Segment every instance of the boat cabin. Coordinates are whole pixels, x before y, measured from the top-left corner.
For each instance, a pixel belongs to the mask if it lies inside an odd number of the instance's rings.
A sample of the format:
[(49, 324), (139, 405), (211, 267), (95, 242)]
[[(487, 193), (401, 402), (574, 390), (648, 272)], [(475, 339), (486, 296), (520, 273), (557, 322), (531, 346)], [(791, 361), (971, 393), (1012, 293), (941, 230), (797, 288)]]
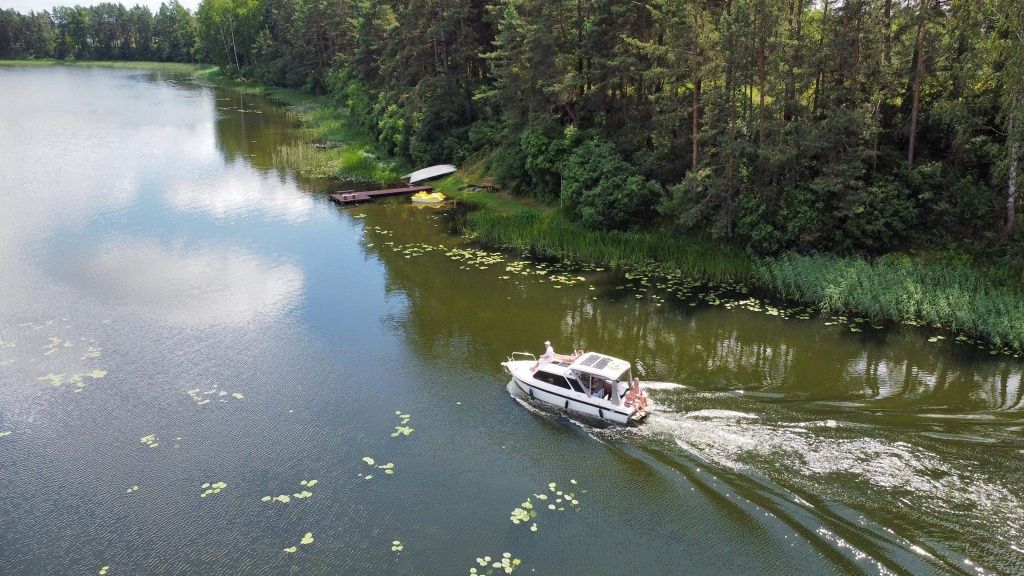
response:
[(594, 391), (610, 389), (619, 393), (614, 393), (611, 402), (617, 405), (621, 403), (621, 398), (628, 386), (631, 379), (631, 367), (629, 362), (590, 351), (571, 363), (556, 363), (541, 365), (533, 375), (534, 379), (560, 388), (590, 396)]

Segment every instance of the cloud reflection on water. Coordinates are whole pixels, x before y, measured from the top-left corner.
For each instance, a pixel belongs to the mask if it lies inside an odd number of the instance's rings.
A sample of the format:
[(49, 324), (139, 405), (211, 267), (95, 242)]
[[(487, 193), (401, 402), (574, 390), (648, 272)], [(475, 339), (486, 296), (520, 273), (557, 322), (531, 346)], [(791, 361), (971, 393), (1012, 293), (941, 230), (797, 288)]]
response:
[(121, 238), (96, 247), (83, 260), (81, 290), (97, 299), (128, 308), (136, 313), (169, 323), (186, 325), (239, 324), (279, 317), (299, 299), (303, 290), (304, 278), (301, 269), (291, 263), (270, 261), (238, 248), (222, 247), (185, 248), (179, 245), (163, 246), (151, 241), (135, 238)]
[(268, 215), (293, 223), (305, 222), (310, 216), (314, 204), (312, 198), (302, 190), (291, 177), (283, 177), (273, 172), (259, 172), (249, 164), (237, 162), (222, 167), (218, 165), (216, 175), (209, 179), (186, 178), (169, 184), (165, 194), (167, 203), (179, 211), (202, 211), (218, 218), (230, 218), (258, 210)]

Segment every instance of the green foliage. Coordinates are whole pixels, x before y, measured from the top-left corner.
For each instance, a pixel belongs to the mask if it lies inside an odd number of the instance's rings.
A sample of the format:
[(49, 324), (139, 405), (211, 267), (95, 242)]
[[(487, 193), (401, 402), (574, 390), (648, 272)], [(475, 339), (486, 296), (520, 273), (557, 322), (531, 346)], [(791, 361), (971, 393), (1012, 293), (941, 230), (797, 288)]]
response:
[(635, 228), (650, 217), (652, 207), (659, 199), (661, 190), (659, 185), (631, 172), (632, 168), (615, 150), (612, 144), (597, 138), (592, 138), (573, 148), (564, 164), (561, 186), (561, 204), (566, 213), (580, 222), (584, 227), (623, 230)]

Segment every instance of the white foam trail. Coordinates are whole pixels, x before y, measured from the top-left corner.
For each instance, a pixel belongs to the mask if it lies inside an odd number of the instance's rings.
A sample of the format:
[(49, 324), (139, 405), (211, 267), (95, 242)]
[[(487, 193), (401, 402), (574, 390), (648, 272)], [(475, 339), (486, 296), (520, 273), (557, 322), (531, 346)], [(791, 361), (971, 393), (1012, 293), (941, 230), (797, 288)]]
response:
[(720, 409), (704, 409), (686, 413), (682, 415), (683, 418), (728, 419), (759, 419), (759, 415), (736, 411)]
[[(662, 413), (653, 415), (647, 422), (651, 432), (669, 434), (681, 448), (721, 467), (733, 470), (752, 470), (784, 486), (795, 484), (799, 489), (841, 502), (863, 498), (880, 488), (905, 495), (899, 499), (901, 505), (913, 508), (926, 517), (941, 518), (985, 534), (997, 525), (1012, 541), (1024, 537), (1024, 528), (1019, 519), (1024, 516), (1024, 500), (1019, 493), (986, 474), (984, 470), (965, 461), (950, 461), (923, 446), (883, 437), (872, 438), (851, 432), (847, 423), (830, 420), (802, 422), (800, 427), (766, 421), (750, 414), (725, 410), (709, 409), (683, 414)], [(847, 477), (846, 484), (833, 482), (836, 477)]]
[(641, 387), (646, 390), (672, 390), (686, 388), (688, 387), (681, 384), (670, 382), (647, 382), (641, 381)]

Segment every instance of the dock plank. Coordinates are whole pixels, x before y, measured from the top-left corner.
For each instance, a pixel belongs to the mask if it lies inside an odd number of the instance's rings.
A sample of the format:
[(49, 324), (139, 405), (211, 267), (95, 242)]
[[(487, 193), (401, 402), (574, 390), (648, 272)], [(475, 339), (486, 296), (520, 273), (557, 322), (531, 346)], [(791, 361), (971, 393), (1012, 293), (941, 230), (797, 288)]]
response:
[(420, 192), (429, 192), (434, 189), (430, 186), (413, 186), (407, 187), (365, 191), (350, 191), (334, 193), (330, 195), (331, 200), (336, 203), (345, 205), (369, 201), (375, 198), (407, 194), (412, 194)]

